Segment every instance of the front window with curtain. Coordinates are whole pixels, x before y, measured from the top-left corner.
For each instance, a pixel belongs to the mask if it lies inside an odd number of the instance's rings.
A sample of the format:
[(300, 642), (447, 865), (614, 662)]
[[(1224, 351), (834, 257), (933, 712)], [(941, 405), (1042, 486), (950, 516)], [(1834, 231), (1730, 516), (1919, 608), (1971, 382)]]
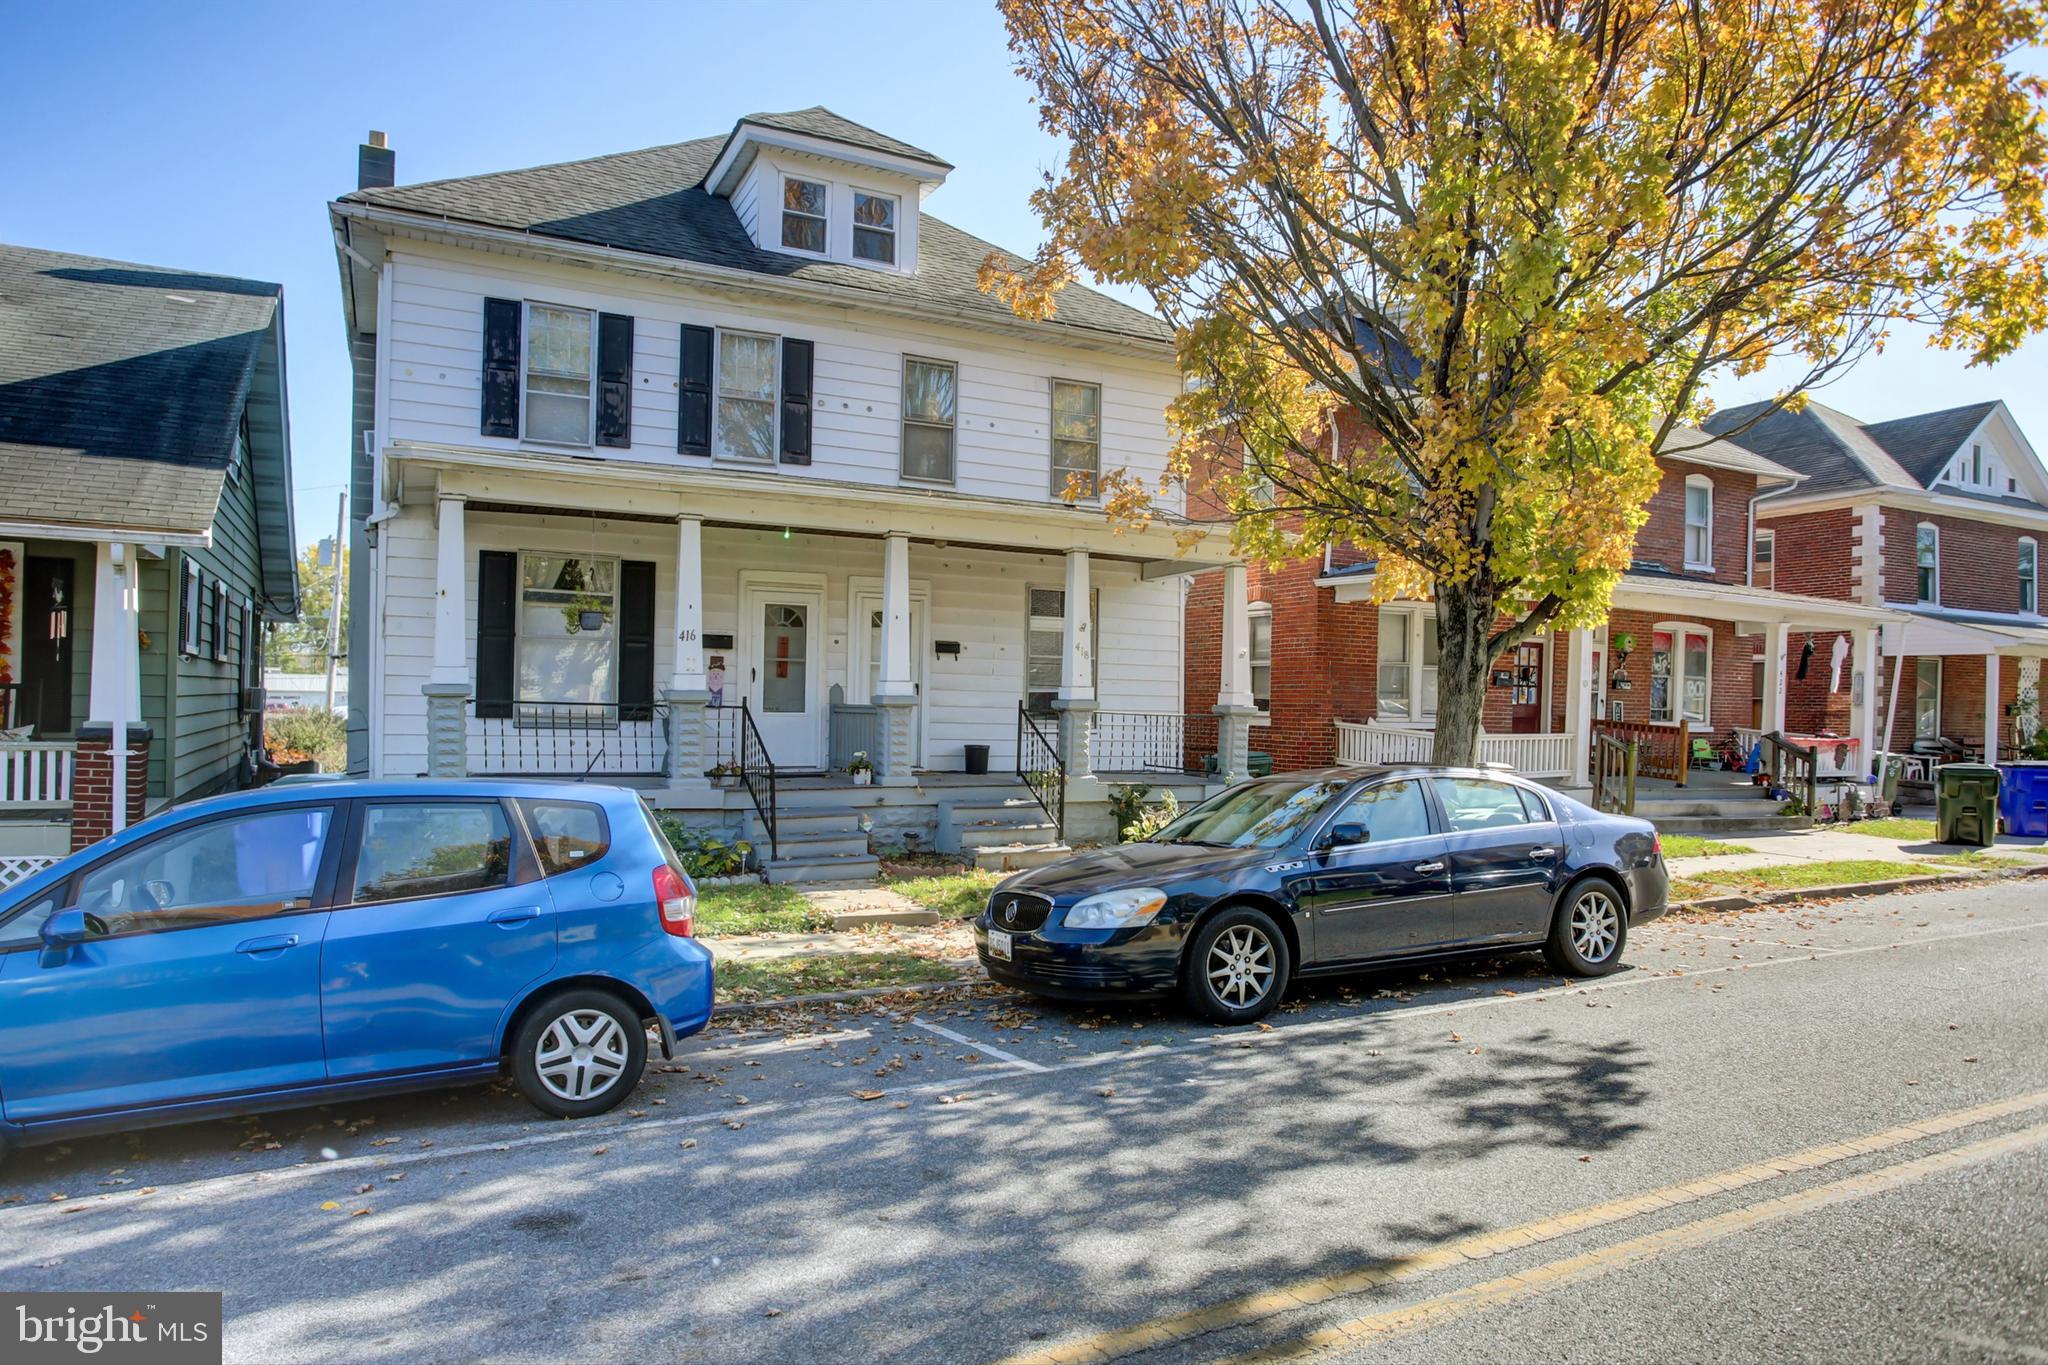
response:
[(1686, 486), (1684, 558), (1687, 568), (1713, 568), (1712, 533), (1713, 490), (1710, 482), (1698, 476), (1688, 479)]
[(1405, 614), (1382, 612), (1378, 637), (1376, 710), (1379, 719), (1405, 722), (1413, 718), (1408, 650), (1409, 636), (1409, 617)]
[(1937, 603), (1939, 594), (1939, 529), (1931, 524), (1920, 524), (1916, 530), (1917, 600), (1924, 603)]
[(1055, 496), (1095, 497), (1099, 472), (1101, 429), (1101, 390), (1099, 385), (1055, 379), (1052, 386), (1052, 490)]
[(1272, 620), (1270, 611), (1259, 611), (1249, 615), (1249, 636), (1248, 647), (1250, 682), (1254, 703), (1261, 712), (1271, 712), (1271, 642)]
[[(1054, 714), (1053, 702), (1061, 684), (1064, 643), (1064, 618), (1065, 594), (1063, 589), (1033, 587), (1027, 590), (1026, 655), (1026, 687), (1028, 708), (1033, 715), (1048, 716)], [(1099, 621), (1100, 593), (1097, 589), (1091, 593), (1091, 619)], [(1099, 660), (1091, 655), (1091, 667), (1099, 675)]]
[(593, 316), (589, 311), (542, 304), (527, 305), (524, 421), (526, 439), (554, 444), (587, 445), (592, 443), (593, 397)]
[(893, 265), (896, 261), (896, 227), (897, 201), (892, 197), (856, 192), (854, 196), (853, 250), (855, 259)]
[(776, 338), (733, 332), (719, 333), (718, 398), (715, 449), (720, 457), (760, 462), (772, 459), (775, 443), (776, 377)]
[(1650, 671), (1650, 719), (1654, 722), (1669, 722), (1674, 720), (1672, 689), (1674, 671), (1673, 636), (1670, 631), (1653, 632)]
[(2019, 609), (2023, 614), (2036, 614), (2038, 602), (2037, 563), (2037, 542), (2031, 538), (2022, 538), (2018, 543), (2018, 567)]
[(784, 247), (822, 255), (827, 250), (827, 187), (822, 183), (792, 177), (784, 180), (781, 242)]
[(1915, 740), (1932, 740), (1940, 737), (1940, 707), (1941, 661), (1938, 657), (1921, 657), (1915, 660), (1914, 734)]
[(1684, 637), (1682, 705), (1684, 719), (1697, 725), (1707, 724), (1711, 650), (1711, 638), (1703, 632), (1686, 631)]
[(1650, 664), (1650, 721), (1673, 724), (1681, 718), (1696, 725), (1706, 725), (1709, 713), (1711, 666), (1711, 635), (1702, 628), (1670, 626), (1653, 631)]
[[(522, 703), (579, 703), (589, 709), (585, 717), (596, 721), (616, 698), (617, 560), (571, 555), (529, 554), (522, 556), (517, 646), (517, 700)], [(527, 708), (521, 718), (538, 717), (538, 708)]]
[(903, 386), (902, 473), (905, 478), (946, 483), (953, 482), (957, 399), (957, 369), (952, 363), (917, 359), (905, 359)]

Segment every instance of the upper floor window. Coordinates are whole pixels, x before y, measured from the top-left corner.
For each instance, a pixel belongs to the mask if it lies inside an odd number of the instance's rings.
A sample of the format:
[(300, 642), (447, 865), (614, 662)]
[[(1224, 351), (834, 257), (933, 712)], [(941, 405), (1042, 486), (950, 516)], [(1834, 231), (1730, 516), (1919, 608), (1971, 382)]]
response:
[(1057, 496), (1093, 497), (1096, 493), (1100, 459), (1101, 395), (1100, 385), (1055, 379), (1052, 384), (1052, 492)]
[(954, 478), (958, 367), (949, 362), (906, 358), (903, 382), (902, 474), (905, 478), (950, 483)]
[(1658, 626), (1652, 635), (1650, 713), (1651, 722), (1674, 723), (1681, 718), (1693, 724), (1707, 724), (1709, 713), (1712, 642), (1710, 632), (1703, 626), (1667, 622)]
[(776, 426), (776, 365), (777, 345), (775, 337), (723, 331), (719, 333), (715, 451), (721, 457), (766, 462), (774, 457)]
[(853, 238), (853, 253), (855, 259), (893, 265), (897, 259), (897, 200), (893, 197), (857, 191), (854, 195)]
[(1774, 588), (1775, 531), (1759, 529), (1755, 534), (1755, 541), (1751, 580), (1753, 586), (1769, 589)]
[(1931, 523), (1921, 523), (1916, 528), (1915, 546), (1917, 573), (1917, 601), (1936, 604), (1939, 600), (1939, 528)]
[(2038, 549), (2036, 539), (2025, 537), (2018, 541), (2018, 566), (2019, 610), (2027, 615), (2036, 613), (2038, 605), (2038, 588), (2037, 567)]
[(786, 176), (783, 181), (783, 203), (781, 241), (785, 248), (823, 255), (827, 250), (827, 214), (830, 193), (824, 183)]
[(1694, 475), (1687, 478), (1685, 489), (1685, 528), (1684, 559), (1688, 569), (1713, 569), (1712, 528), (1713, 504), (1713, 485), (1705, 476)]
[(526, 439), (554, 444), (591, 445), (593, 438), (594, 389), (593, 342), (594, 316), (591, 311), (529, 302), (526, 311), (523, 413)]
[(1249, 633), (1248, 648), (1250, 683), (1254, 703), (1261, 712), (1271, 712), (1271, 642), (1272, 618), (1270, 605), (1256, 604), (1251, 608), (1248, 618)]

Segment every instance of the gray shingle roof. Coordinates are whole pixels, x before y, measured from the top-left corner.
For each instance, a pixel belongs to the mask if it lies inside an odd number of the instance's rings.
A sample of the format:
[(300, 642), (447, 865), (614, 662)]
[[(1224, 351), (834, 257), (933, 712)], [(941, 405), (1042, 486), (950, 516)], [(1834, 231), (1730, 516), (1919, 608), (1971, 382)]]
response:
[(1798, 478), (1797, 473), (1783, 464), (1755, 453), (1731, 441), (1715, 438), (1703, 431), (1689, 426), (1676, 426), (1657, 452), (1669, 458), (1711, 467), (1742, 471), (1764, 479), (1790, 482)]
[(1996, 402), (1982, 402), (1868, 425), (1864, 429), (1924, 486), (1931, 486), (1968, 437), (1997, 406)]
[(193, 533), (209, 527), (253, 375), (281, 302), (277, 285), (13, 246), (0, 246), (0, 512), (14, 518)]
[(1717, 411), (1703, 423), (1705, 429), (1807, 476), (1797, 489), (1799, 495), (1887, 486), (1909, 488), (1924, 486), (1853, 418), (1811, 400), (1802, 411), (1779, 410), (1757, 419), (1771, 404), (1759, 402)]
[(823, 106), (813, 106), (807, 109), (778, 113), (757, 113), (746, 115), (739, 122), (823, 139), (854, 147), (921, 161), (949, 170), (953, 165), (930, 152), (839, 116)]
[[(702, 186), (726, 139), (714, 137), (546, 166), (349, 193), (343, 201), (835, 287), (850, 295), (941, 307), (1017, 326), (1020, 321), (1006, 304), (978, 289), (977, 275), (984, 259), (995, 247), (929, 214), (920, 213), (917, 269), (914, 275), (806, 259), (762, 249), (748, 237), (729, 203)], [(1041, 326), (1051, 335), (1074, 329), (1154, 341), (1172, 341), (1172, 330), (1155, 317), (1078, 284), (1057, 294), (1057, 312)], [(1022, 259), (1002, 251), (1000, 256), (1020, 266)], [(823, 110), (773, 118), (807, 118)]]

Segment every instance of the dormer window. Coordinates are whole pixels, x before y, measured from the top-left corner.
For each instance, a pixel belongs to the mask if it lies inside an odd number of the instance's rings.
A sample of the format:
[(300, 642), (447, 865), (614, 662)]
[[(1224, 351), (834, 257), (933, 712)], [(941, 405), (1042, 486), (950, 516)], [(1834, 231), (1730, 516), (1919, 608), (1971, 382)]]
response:
[(827, 252), (827, 217), (829, 194), (825, 183), (793, 177), (784, 177), (781, 244), (789, 249), (822, 255)]
[(896, 233), (898, 201), (894, 197), (857, 191), (854, 196), (853, 252), (856, 259), (891, 265), (897, 260)]

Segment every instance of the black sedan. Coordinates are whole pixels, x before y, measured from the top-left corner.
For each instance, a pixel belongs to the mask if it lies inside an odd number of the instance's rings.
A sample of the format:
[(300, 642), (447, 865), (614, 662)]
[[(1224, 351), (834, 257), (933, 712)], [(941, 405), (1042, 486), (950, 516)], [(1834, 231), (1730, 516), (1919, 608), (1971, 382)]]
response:
[(1107, 848), (1016, 874), (998, 885), (974, 928), (980, 960), (993, 979), (1058, 999), (1177, 991), (1190, 1010), (1220, 1023), (1248, 1023), (1273, 1009), (1294, 978), (1386, 964), (1540, 947), (1560, 973), (1596, 977), (1618, 969), (1629, 927), (1665, 913), (1668, 879), (1657, 834), (1646, 820), (1603, 813), (1552, 790), (1496, 770), (1411, 766), (1304, 771), (1239, 784), (1193, 808), (1145, 841)]

